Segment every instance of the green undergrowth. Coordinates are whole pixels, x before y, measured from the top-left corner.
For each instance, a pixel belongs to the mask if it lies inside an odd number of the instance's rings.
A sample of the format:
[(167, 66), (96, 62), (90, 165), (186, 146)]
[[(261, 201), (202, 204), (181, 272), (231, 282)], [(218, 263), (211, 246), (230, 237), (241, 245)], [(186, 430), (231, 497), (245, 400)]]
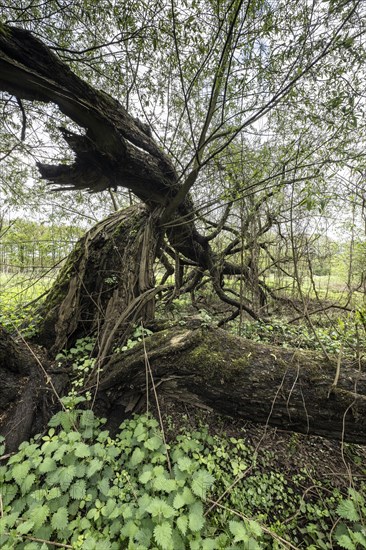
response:
[(241, 439), (212, 436), (204, 427), (197, 431), (182, 430), (166, 445), (164, 435), (155, 419), (144, 415), (125, 421), (116, 437), (111, 437), (104, 425), (105, 421), (95, 417), (91, 410), (79, 410), (72, 407), (59, 412), (51, 419), (48, 433), (22, 445), (0, 469), (1, 502), (0, 513), (0, 546), (3, 550), (18, 549), (30, 550), (54, 548), (56, 542), (60, 547), (90, 550), (118, 549), (157, 550), (261, 549), (304, 548), (311, 550), (341, 547), (351, 549), (366, 548), (366, 505), (364, 497), (365, 485), (342, 492), (324, 481), (317, 481), (305, 470), (289, 479), (273, 468), (274, 456), (269, 452), (258, 453)]
[[(241, 322), (235, 320), (227, 324), (227, 330), (236, 335), (238, 334), (255, 342), (261, 342), (288, 348), (293, 348), (327, 352), (331, 354), (341, 354), (356, 358), (360, 357), (366, 347), (366, 307), (360, 307), (354, 311), (335, 316), (320, 315), (312, 317), (312, 327), (305, 319), (301, 319), (296, 323), (289, 323), (286, 317), (272, 317), (268, 320), (260, 320), (246, 319)], [(186, 294), (170, 302), (169, 308), (162, 309), (159, 313), (161, 317), (172, 316), (176, 323), (185, 325), (187, 316), (192, 315), (201, 326), (217, 325), (219, 318), (214, 314), (210, 313), (210, 308), (192, 309), (190, 298)]]
[(0, 289), (1, 299), (0, 324), (11, 333), (20, 331), (25, 338), (30, 338), (35, 335), (37, 322), (38, 320), (34, 313), (34, 304), (48, 289), (52, 285), (53, 277), (37, 277), (31, 274), (27, 276), (20, 274), (7, 275), (5, 274), (0, 274)]
[[(51, 419), (48, 433), (23, 444), (0, 468), (0, 549), (46, 550), (59, 547), (90, 550), (119, 549), (144, 550), (276, 549), (297, 548), (310, 550), (340, 548), (355, 550), (366, 548), (366, 483), (354, 478), (348, 489), (344, 485), (334, 488), (334, 479), (318, 478), (316, 470), (310, 466), (290, 475), (280, 470), (273, 452), (255, 449), (243, 439), (210, 434), (204, 426), (195, 430), (181, 429), (166, 440), (155, 418), (141, 416), (125, 421), (113, 438), (105, 428), (105, 420), (96, 418), (91, 410), (83, 409), (91, 400), (90, 394), (79, 392), (96, 364), (93, 355), (95, 343), (92, 338), (84, 338), (56, 358), (58, 363), (72, 367), (71, 392), (63, 400), (63, 409)], [(274, 320), (271, 324), (251, 323), (243, 326), (243, 335), (257, 341), (316, 349), (320, 338), (328, 351), (339, 352), (342, 347), (352, 349), (359, 347), (361, 327), (339, 323), (333, 335), (330, 330), (315, 335), (309, 330)], [(126, 344), (113, 351), (121, 354), (137, 345), (150, 331), (137, 326)], [(204, 310), (200, 315), (202, 325), (211, 323)], [(366, 467), (358, 463), (365, 480)], [(0, 457), (5, 452), (0, 443)]]
[(284, 319), (273, 319), (269, 322), (255, 321), (245, 322), (240, 325), (233, 326), (232, 330), (244, 337), (256, 342), (263, 342), (281, 346), (285, 348), (297, 348), (321, 351), (324, 349), (331, 354), (339, 354), (340, 352), (349, 356), (358, 357), (362, 351), (366, 348), (366, 331), (365, 314), (357, 311), (356, 315), (344, 320), (340, 318), (335, 321), (329, 326), (315, 326), (311, 328), (304, 322), (297, 324), (290, 324)]

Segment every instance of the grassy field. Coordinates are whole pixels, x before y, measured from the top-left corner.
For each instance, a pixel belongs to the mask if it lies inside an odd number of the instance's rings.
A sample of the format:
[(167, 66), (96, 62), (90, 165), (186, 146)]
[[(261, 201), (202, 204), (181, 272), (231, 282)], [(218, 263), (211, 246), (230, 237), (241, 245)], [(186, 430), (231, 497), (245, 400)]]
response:
[(0, 273), (0, 288), (1, 302), (2, 306), (12, 304), (15, 306), (25, 304), (35, 299), (46, 291), (52, 284), (54, 280), (54, 276), (40, 276), (33, 273), (25, 274), (12, 274)]
[[(353, 307), (361, 307), (365, 305), (366, 301), (366, 295), (363, 288), (359, 288), (353, 283), (350, 289), (343, 274), (335, 274), (333, 275), (326, 275), (322, 276), (314, 275), (312, 281), (309, 276), (303, 277), (301, 281), (301, 291), (304, 298), (313, 300), (317, 298), (322, 301), (332, 302), (339, 305), (347, 304)], [(300, 298), (298, 286), (295, 280), (289, 277), (284, 277), (279, 281), (272, 277), (267, 279), (266, 282), (271, 288), (276, 289), (281, 288), (281, 293), (292, 298)]]
[[(52, 284), (54, 280), (54, 276), (41, 276), (34, 273), (12, 274), (0, 273), (0, 323), (11, 332), (21, 326), (24, 320), (27, 320), (30, 316), (31, 307), (38, 298), (42, 297)], [(32, 333), (28, 331), (30, 337)]]

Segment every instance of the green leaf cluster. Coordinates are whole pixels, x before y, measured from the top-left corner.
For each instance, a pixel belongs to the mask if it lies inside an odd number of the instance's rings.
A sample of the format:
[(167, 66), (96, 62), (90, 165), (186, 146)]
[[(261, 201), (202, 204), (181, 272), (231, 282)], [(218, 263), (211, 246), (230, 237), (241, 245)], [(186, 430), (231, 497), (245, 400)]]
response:
[(366, 501), (364, 495), (350, 487), (348, 494), (348, 498), (342, 500), (337, 508), (337, 513), (340, 517), (342, 521), (338, 523), (335, 533), (335, 539), (340, 547), (350, 550), (365, 549), (366, 547)]
[(52, 548), (52, 542), (71, 544), (73, 548), (100, 549), (136, 548), (141, 550), (155, 548), (163, 550), (193, 548), (227, 548), (228, 536), (209, 536), (208, 523), (204, 515), (204, 502), (212, 490), (215, 479), (197, 459), (187, 455), (179, 442), (170, 451), (170, 463), (167, 458), (167, 449), (156, 421), (145, 416), (126, 421), (115, 438), (111, 438), (108, 432), (102, 429), (102, 422), (94, 417), (92, 410), (59, 411), (51, 420), (48, 434), (33, 441), (22, 444), (18, 452), (10, 458), (7, 465), (0, 468), (3, 512), (0, 522), (1, 547), (5, 549)]
[[(273, 470), (274, 456), (268, 452), (258, 454), (242, 439), (213, 436), (204, 428), (194, 431), (182, 430), (167, 447), (157, 421), (147, 416), (136, 417), (123, 423), (114, 439), (90, 410), (71, 409), (57, 413), (51, 420), (48, 434), (21, 445), (19, 449), (0, 470), (2, 513), (0, 520), (0, 546), (6, 550), (13, 548), (31, 550), (52, 548), (55, 542), (85, 549), (118, 549), (122, 548), (175, 550), (284, 548), (275, 537), (280, 537), (309, 550), (329, 548), (336, 543), (343, 548), (364, 548), (366, 507), (361, 491), (350, 490), (346, 498), (338, 491), (326, 487), (305, 472), (293, 477), (290, 485), (282, 473)], [(303, 489), (309, 478), (314, 488), (309, 497)], [(0, 452), (5, 452), (0, 440)]]

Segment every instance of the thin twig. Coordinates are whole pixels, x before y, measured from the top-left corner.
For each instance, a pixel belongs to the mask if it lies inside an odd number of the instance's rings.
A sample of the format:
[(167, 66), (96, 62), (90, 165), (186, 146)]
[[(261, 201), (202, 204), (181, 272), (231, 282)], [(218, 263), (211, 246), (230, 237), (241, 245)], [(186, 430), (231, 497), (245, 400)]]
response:
[[(142, 340), (144, 351), (145, 366), (149, 373), (156, 404), (162, 436), (165, 447), (168, 467), (170, 474), (172, 474), (172, 468), (170, 459), (168, 451), (167, 441), (166, 440), (163, 422), (161, 412), (160, 406), (157, 393), (152, 371), (147, 352), (146, 348), (144, 335), (144, 331), (142, 331)], [(141, 322), (141, 326), (143, 329), (143, 325)]]
[(55, 542), (48, 540), (40, 538), (30, 536), (26, 535), (22, 535), (24, 536), (19, 536), (19, 538), (26, 538), (27, 540), (31, 540), (31, 541), (44, 543), (52, 545), (58, 547), (64, 548), (68, 548), (72, 549), (73, 547), (74, 546), (62, 543)]

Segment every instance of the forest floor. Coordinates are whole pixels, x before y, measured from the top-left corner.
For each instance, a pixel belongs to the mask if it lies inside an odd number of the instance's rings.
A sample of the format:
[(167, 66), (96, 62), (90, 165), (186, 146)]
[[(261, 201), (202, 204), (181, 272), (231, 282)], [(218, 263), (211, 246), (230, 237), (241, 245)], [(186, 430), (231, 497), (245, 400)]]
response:
[[(220, 415), (213, 411), (204, 409), (162, 397), (159, 401), (160, 414), (163, 421), (163, 427), (168, 440), (174, 438), (181, 432), (190, 432), (199, 431), (206, 427), (210, 435), (226, 439), (234, 438), (243, 440), (246, 445), (253, 448), (253, 453), (271, 455), (270, 469), (283, 473), (286, 478), (290, 480), (292, 476), (306, 471), (309, 476), (314, 475), (317, 480), (328, 480), (332, 486), (344, 491), (348, 487), (362, 481), (366, 481), (366, 446), (345, 443), (316, 436), (286, 431), (255, 423), (236, 419)], [(150, 403), (150, 411), (159, 420), (159, 413), (156, 406)]]

